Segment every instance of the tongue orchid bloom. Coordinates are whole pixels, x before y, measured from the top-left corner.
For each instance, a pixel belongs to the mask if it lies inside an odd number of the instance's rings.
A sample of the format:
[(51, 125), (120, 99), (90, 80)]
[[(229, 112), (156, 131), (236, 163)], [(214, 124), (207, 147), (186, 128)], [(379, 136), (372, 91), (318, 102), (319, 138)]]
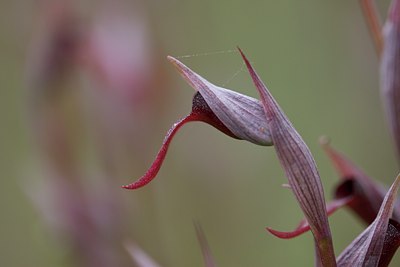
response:
[(187, 116), (175, 123), (168, 132), (160, 149), (153, 163), (146, 173), (138, 181), (122, 187), (129, 189), (136, 189), (142, 187), (155, 178), (165, 158), (169, 146), (172, 139), (178, 130), (185, 124), (192, 121), (201, 121), (209, 124), (224, 133), (233, 138), (248, 141), (258, 145), (271, 146), (272, 142), (264, 113), (263, 107), (260, 101), (251, 97), (217, 86), (209, 82), (176, 59), (172, 57), (168, 57), (169, 61), (174, 65), (184, 78), (196, 91), (192, 104), (192, 110)]

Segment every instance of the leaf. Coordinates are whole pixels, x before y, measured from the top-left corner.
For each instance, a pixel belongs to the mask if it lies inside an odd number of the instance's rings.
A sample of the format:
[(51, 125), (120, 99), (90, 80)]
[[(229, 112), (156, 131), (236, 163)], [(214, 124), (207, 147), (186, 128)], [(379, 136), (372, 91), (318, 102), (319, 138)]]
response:
[(259, 77), (241, 50), (239, 49), (255, 85), (260, 95), (268, 125), (277, 155), (285, 172), (293, 192), (309, 224), (315, 238), (323, 266), (336, 266), (331, 234), (329, 226), (328, 217), (326, 212), (323, 188), (315, 162), (311, 153), (307, 146), (279, 106), (278, 104)]
[(191, 70), (178, 60), (172, 57), (168, 57), (189, 84), (197, 91), (194, 95), (192, 109), (191, 113), (174, 124), (168, 132), (156, 157), (152, 164), (145, 174), (136, 181), (128, 185), (121, 186), (126, 189), (136, 189), (144, 186), (152, 181), (158, 173), (165, 159), (170, 144), (177, 131), (185, 124), (192, 121), (201, 121), (209, 124), (232, 138), (245, 140), (260, 145), (272, 145), (271, 137), (267, 125), (261, 101), (212, 84)]
[(186, 66), (181, 62), (170, 56), (168, 58), (181, 74), (184, 79), (197, 91), (199, 92), (213, 112), (219, 119), (237, 138), (249, 141), (259, 145), (272, 145), (271, 139), (264, 113), (263, 107), (260, 101), (251, 97), (217, 86), (209, 82)]

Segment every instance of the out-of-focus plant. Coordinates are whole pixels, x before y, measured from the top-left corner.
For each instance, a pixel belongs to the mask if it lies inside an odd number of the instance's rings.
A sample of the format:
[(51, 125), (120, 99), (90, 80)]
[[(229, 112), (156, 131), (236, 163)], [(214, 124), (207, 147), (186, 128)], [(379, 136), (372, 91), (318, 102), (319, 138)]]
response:
[[(127, 204), (118, 187), (112, 186), (125, 170), (115, 163), (127, 158), (132, 161), (132, 155), (142, 155), (139, 143), (132, 144), (133, 136), (150, 135), (151, 130), (143, 122), (159, 114), (154, 109), (161, 106), (152, 101), (157, 82), (162, 82), (162, 67), (153, 58), (158, 52), (151, 39), (144, 12), (131, 17), (124, 15), (124, 7), (118, 5), (122, 2), (113, 1), (113, 10), (105, 8), (102, 15), (95, 13), (91, 22), (84, 20), (74, 1), (40, 1), (39, 22), (29, 49), (26, 72), (28, 111), (28, 117), (38, 162), (42, 170), (39, 181), (27, 191), (49, 227), (67, 251), (73, 266), (122, 266), (135, 266), (124, 248), (125, 240), (131, 235), (130, 228), (131, 219), (126, 209)], [(96, 165), (96, 161), (85, 157), (87, 148), (95, 150), (102, 162)], [(89, 86), (81, 82), (86, 77), (94, 82)], [(83, 144), (94, 140), (94, 148)], [(90, 104), (98, 108), (87, 108)], [(137, 163), (142, 160), (137, 156)], [(161, 79), (154, 80), (155, 75)]]
[[(163, 162), (172, 138), (181, 126), (190, 121), (202, 121), (208, 123), (229, 136), (256, 144), (273, 146), (289, 181), (289, 187), (294, 194), (304, 214), (305, 218), (293, 232), (283, 232), (267, 228), (271, 233), (280, 238), (292, 238), (311, 230), (315, 242), (316, 266), (388, 266), (400, 243), (400, 230), (399, 226), (400, 206), (396, 204), (396, 197), (400, 184), (400, 174), (388, 190), (370, 178), (342, 155), (331, 147), (326, 140), (321, 143), (342, 178), (341, 183), (336, 187), (334, 200), (330, 204), (325, 204), (324, 191), (315, 162), (310, 151), (241, 50), (239, 50), (260, 96), (261, 101), (212, 84), (173, 57), (168, 57), (188, 83), (196, 90), (191, 113), (173, 125), (167, 134), (161, 148), (149, 170), (138, 180), (123, 187), (127, 189), (136, 189), (144, 186), (155, 178)], [(389, 123), (395, 143), (400, 152), (400, 110), (398, 102), (400, 93), (400, 0), (393, 0), (382, 35), (379, 19), (373, 2), (368, 0), (361, 0), (362, 7), (376, 45), (376, 50), (381, 57), (381, 85), (384, 105), (387, 112)], [(328, 215), (343, 206), (348, 207), (364, 221), (368, 226), (336, 259), (328, 219)]]
[(102, 163), (114, 177), (123, 177), (134, 170), (135, 165), (145, 161), (146, 154), (143, 140), (149, 140), (154, 131), (151, 122), (160, 117), (165, 101), (167, 90), (158, 90), (162, 86), (168, 86), (163, 66), (159, 59), (160, 49), (152, 36), (144, 8), (136, 2), (131, 11), (119, 2), (113, 2), (105, 6), (93, 20), (80, 51), (80, 62), (89, 80), (85, 96), (86, 103), (90, 112), (89, 117), (94, 130), (92, 134), (96, 137), (96, 146), (103, 157)]
[[(89, 25), (82, 23), (70, 2), (61, 1), (44, 1), (42, 21), (37, 40), (31, 47), (27, 71), (27, 83), (29, 91), (30, 121), (47, 176), (38, 192), (31, 194), (53, 231), (67, 240), (79, 266), (132, 266), (128, 253), (138, 267), (155, 267), (160, 266), (132, 241), (127, 242), (126, 221), (124, 209), (125, 203), (116, 188), (110, 190), (110, 176), (120, 177), (130, 171), (132, 158), (138, 161), (144, 147), (141, 137), (149, 135), (151, 131), (143, 131), (143, 123), (151, 122), (156, 110), (163, 105), (153, 100), (163, 101), (156, 89), (165, 83), (162, 69), (156, 59), (157, 49), (149, 36), (149, 30), (142, 12), (137, 11), (133, 16), (125, 14), (122, 7), (109, 8)], [(267, 228), (276, 237), (290, 239), (311, 231), (314, 241), (316, 266), (388, 266), (400, 243), (400, 206), (396, 202), (396, 195), (400, 185), (399, 175), (388, 190), (368, 176), (340, 153), (333, 149), (325, 139), (323, 146), (342, 179), (335, 189), (334, 199), (326, 205), (323, 187), (317, 167), (311, 152), (242, 51), (238, 49), (259, 94), (260, 100), (214, 85), (173, 57), (167, 57), (195, 91), (191, 113), (172, 126), (149, 170), (135, 182), (123, 187), (130, 190), (143, 187), (155, 178), (165, 158), (169, 146), (176, 132), (188, 122), (201, 121), (209, 124), (230, 137), (263, 146), (273, 146), (287, 177), (289, 185), (305, 217), (294, 231), (285, 232)], [(374, 4), (371, 0), (360, 0), (378, 53), (381, 58), (381, 93), (389, 124), (400, 159), (400, 59), (400, 0), (393, 0), (383, 31)], [(92, 83), (85, 91), (78, 94), (84, 102), (96, 107), (84, 116), (94, 119), (89, 139), (95, 139), (103, 168), (95, 178), (82, 171), (79, 156), (80, 143), (76, 141), (76, 133), (70, 131), (71, 118), (82, 117), (80, 112), (70, 107), (70, 93), (65, 90), (65, 81), (69, 81), (75, 70), (85, 70)], [(336, 257), (328, 216), (341, 207), (347, 207), (369, 226)], [(206, 267), (216, 266), (202, 228), (194, 224)], [(94, 180), (89, 191), (85, 183), (88, 179)]]

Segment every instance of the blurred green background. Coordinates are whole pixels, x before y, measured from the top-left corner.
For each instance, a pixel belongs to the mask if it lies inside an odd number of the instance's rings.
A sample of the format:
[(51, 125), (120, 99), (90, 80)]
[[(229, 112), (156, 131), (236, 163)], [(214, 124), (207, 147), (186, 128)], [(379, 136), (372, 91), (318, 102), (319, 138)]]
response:
[[(142, 127), (151, 127), (151, 134), (140, 137), (144, 150), (135, 153), (144, 155), (144, 163), (138, 164), (132, 158), (133, 173), (110, 180), (109, 186), (116, 188), (141, 176), (152, 161), (170, 125), (189, 111), (193, 91), (166, 60), (167, 55), (175, 56), (232, 50), (238, 45), (244, 50), (267, 85), (310, 148), (317, 162), (324, 185), (327, 199), (331, 199), (331, 191), (338, 177), (317, 142), (320, 135), (329, 135), (335, 148), (343, 152), (370, 175), (386, 184), (391, 183), (398, 172), (391, 142), (384, 118), (379, 93), (378, 60), (357, 0), (349, 1), (312, 0), (250, 1), (223, 0), (219, 1), (159, 1), (153, 0), (142, 2), (158, 52), (153, 55), (165, 70), (167, 79), (158, 86), (164, 107), (159, 115)], [(163, 266), (203, 266), (201, 254), (193, 226), (193, 220), (199, 221), (203, 227), (216, 260), (219, 266), (313, 266), (313, 250), (311, 234), (307, 234), (293, 240), (279, 240), (268, 234), (265, 226), (286, 231), (294, 228), (302, 215), (291, 193), (280, 185), (287, 182), (273, 148), (256, 146), (246, 142), (231, 139), (205, 124), (193, 123), (184, 127), (175, 137), (163, 167), (158, 176), (150, 185), (137, 191), (118, 190), (127, 203), (126, 215), (130, 223), (126, 238), (132, 239)], [(27, 115), (27, 94), (24, 79), (28, 49), (40, 11), (38, 1), (0, 1), (1, 98), (0, 165), (1, 172), (0, 199), (0, 266), (75, 266), (62, 240), (51, 234), (28, 194), (36, 185), (41, 173)], [(245, 69), (234, 75), (243, 66), (238, 53), (227, 53), (181, 58), (183, 62), (211, 82), (257, 97), (257, 93)], [(340, 253), (363, 228), (357, 219), (345, 209), (330, 218), (336, 253)], [(84, 18), (92, 16), (104, 1), (79, 1), (79, 9)], [(377, 4), (384, 19), (390, 1), (385, 0)]]

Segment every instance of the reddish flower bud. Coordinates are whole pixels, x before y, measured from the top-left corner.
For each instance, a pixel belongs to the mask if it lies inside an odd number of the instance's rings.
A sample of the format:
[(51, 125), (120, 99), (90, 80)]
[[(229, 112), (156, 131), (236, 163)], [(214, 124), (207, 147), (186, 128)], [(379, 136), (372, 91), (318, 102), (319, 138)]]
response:
[(270, 134), (267, 125), (262, 104), (259, 100), (253, 98), (215, 85), (206, 80), (179, 61), (172, 57), (168, 57), (184, 78), (195, 90), (199, 92), (215, 115), (237, 138), (249, 141), (259, 145), (272, 145)]

